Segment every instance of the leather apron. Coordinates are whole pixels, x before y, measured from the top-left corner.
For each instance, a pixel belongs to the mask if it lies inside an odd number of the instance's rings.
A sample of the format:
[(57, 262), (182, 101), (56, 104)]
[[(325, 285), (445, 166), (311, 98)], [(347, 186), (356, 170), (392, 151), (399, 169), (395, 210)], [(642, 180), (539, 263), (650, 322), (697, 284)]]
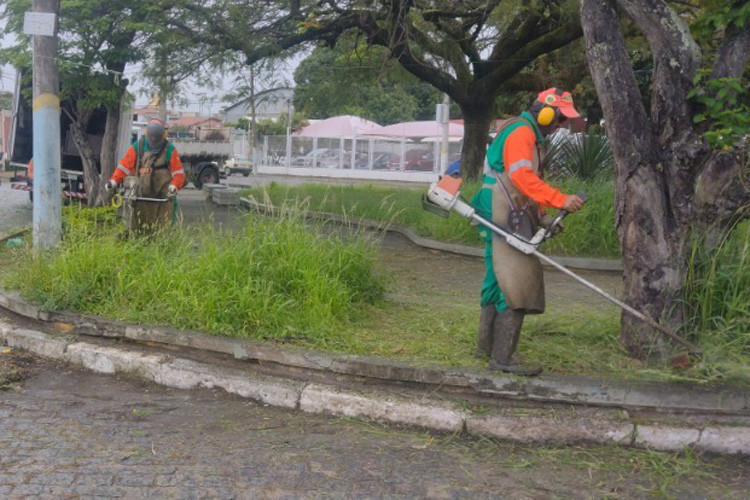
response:
[[(157, 152), (143, 151), (144, 144), (139, 144), (135, 169), (136, 179), (136, 193), (137, 197), (166, 199), (169, 185), (172, 179), (168, 158), (166, 158), (169, 143), (166, 140), (164, 146)], [(157, 228), (167, 224), (171, 221), (174, 203), (168, 201), (164, 202), (136, 201), (133, 207), (132, 217), (130, 227), (131, 231), (139, 231)]]
[[(504, 238), (492, 232), (492, 256), (496, 279), (509, 307), (527, 314), (539, 314), (545, 311), (545, 298), (543, 274), (541, 263), (536, 256), (525, 254), (507, 244)], [(494, 185), (487, 185), (492, 191), (492, 222), (504, 229), (509, 228), (511, 212), (515, 207), (517, 215), (521, 215), (516, 231), (526, 239), (530, 239), (539, 225), (539, 205), (521, 193), (510, 180), (508, 173), (504, 172), (495, 176), (496, 181)], [(536, 148), (532, 169), (538, 174), (540, 153)]]

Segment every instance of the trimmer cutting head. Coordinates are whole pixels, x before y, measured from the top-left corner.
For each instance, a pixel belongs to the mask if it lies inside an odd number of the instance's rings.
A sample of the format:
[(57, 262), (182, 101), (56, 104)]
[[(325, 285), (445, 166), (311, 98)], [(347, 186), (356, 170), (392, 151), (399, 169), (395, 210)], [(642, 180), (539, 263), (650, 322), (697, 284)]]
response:
[(450, 210), (444, 208), (434, 203), (430, 200), (426, 194), (422, 194), (422, 208), (426, 211), (433, 214), (445, 218), (449, 218)]

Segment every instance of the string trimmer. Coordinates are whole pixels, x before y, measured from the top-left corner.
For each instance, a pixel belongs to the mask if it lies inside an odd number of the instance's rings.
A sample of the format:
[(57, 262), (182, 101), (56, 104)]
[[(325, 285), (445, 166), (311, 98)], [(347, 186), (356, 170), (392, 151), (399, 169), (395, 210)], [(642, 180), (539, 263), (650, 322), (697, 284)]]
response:
[[(689, 353), (698, 356), (702, 355), (701, 349), (664, 326), (611, 295), (592, 283), (579, 276), (537, 250), (540, 244), (554, 234), (554, 229), (562, 220), (567, 215), (567, 211), (561, 211), (547, 228), (541, 228), (529, 241), (516, 233), (512, 233), (479, 216), (474, 208), (460, 198), (460, 190), (462, 179), (444, 175), (439, 181), (432, 184), (426, 196), (423, 196), (423, 206), (426, 210), (441, 216), (447, 217), (450, 211), (477, 222), (505, 239), (510, 246), (525, 254), (533, 254), (544, 262), (572, 278), (671, 339), (687, 348)], [(585, 199), (582, 193), (578, 195)]]

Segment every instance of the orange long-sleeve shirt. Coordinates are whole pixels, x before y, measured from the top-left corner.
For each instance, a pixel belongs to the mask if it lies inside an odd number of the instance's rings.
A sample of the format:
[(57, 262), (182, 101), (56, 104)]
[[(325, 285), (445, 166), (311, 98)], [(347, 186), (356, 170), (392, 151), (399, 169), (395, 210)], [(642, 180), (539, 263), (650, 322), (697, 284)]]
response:
[[(134, 145), (131, 145), (124, 156), (120, 161), (111, 178), (119, 185), (126, 176), (136, 175), (134, 170), (137, 158)], [(185, 172), (177, 150), (171, 146), (171, 153), (168, 152), (169, 156), (168, 164), (172, 175), (172, 184), (180, 190), (185, 182)]]
[(508, 135), (503, 148), (503, 162), (512, 182), (523, 194), (542, 205), (558, 209), (562, 208), (567, 196), (559, 190), (551, 187), (540, 178), (533, 170), (534, 155), (536, 147), (536, 138), (534, 133), (528, 126), (520, 126)]

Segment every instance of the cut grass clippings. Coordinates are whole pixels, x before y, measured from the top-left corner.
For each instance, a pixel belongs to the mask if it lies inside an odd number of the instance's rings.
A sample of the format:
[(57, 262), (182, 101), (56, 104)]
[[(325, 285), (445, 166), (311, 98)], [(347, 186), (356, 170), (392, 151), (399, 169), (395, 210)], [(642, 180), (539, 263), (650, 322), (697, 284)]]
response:
[[(355, 219), (365, 219), (407, 226), (423, 236), (443, 241), (477, 246), (481, 245), (476, 228), (471, 226), (467, 220), (453, 213), (446, 219), (424, 211), (421, 204), (421, 196), (426, 192), (425, 188), (399, 188), (370, 185), (362, 186), (340, 186), (320, 185), (286, 186), (273, 183), (263, 188), (243, 190), (244, 196), (251, 196), (260, 202), (281, 206), (303, 204), (309, 211), (333, 213)], [(603, 178), (585, 181), (572, 177), (551, 182), (565, 192), (587, 192), (588, 200), (584, 209), (566, 219), (565, 232), (543, 244), (541, 250), (548, 254), (618, 258), (619, 246), (614, 227), (614, 213), (613, 204), (614, 188), (612, 182)], [(462, 196), (469, 201), (480, 187), (479, 183), (464, 183)]]

